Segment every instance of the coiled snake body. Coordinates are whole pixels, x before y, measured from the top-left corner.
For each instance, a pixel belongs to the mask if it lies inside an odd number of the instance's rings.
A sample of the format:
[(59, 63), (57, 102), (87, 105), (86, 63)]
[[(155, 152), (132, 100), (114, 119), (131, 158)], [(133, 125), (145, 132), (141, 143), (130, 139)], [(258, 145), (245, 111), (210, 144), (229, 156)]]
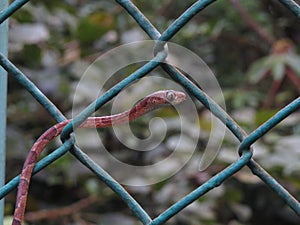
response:
[[(170, 90), (162, 90), (164, 91), (159, 91), (147, 96), (143, 99), (137, 103), (129, 110), (115, 115), (99, 117), (90, 117), (82, 123), (79, 127), (84, 128), (102, 128), (121, 124), (126, 122), (131, 121), (157, 108), (167, 105), (173, 105), (178, 104), (185, 100), (185, 95), (183, 92)], [(47, 144), (61, 133), (63, 129), (71, 120), (67, 120), (57, 124), (53, 126), (46, 131), (39, 137), (30, 150), (26, 159), (22, 170), (18, 188), (17, 198), (12, 225), (21, 225), (24, 215), (26, 204), (28, 192), (29, 185), (32, 174), (33, 169), (38, 158), (41, 153)]]

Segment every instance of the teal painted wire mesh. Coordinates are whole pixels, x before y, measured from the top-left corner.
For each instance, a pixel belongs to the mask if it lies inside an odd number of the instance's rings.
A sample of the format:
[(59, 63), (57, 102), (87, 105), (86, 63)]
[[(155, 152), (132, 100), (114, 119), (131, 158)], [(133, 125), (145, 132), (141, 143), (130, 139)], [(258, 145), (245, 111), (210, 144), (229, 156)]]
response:
[[(94, 173), (101, 180), (117, 194), (128, 206), (135, 216), (144, 224), (162, 224), (209, 191), (217, 187), (239, 170), (246, 166), (249, 167), (253, 174), (259, 178), (278, 194), (295, 213), (300, 217), (300, 205), (298, 201), (257, 163), (252, 157), (254, 149), (251, 146), (278, 123), (300, 108), (300, 99), (299, 97), (276, 113), (277, 114), (248, 135), (228, 114), (205, 93), (179, 71), (175, 68), (169, 65), (161, 63), (166, 57), (168, 53), (159, 43), (170, 40), (177, 32), (197, 14), (206, 7), (216, 1), (213, 0), (201, 0), (196, 2), (182, 14), (161, 34), (130, 0), (117, 0), (118, 4), (123, 7), (149, 36), (151, 39), (162, 41), (157, 43), (156, 53), (153, 59), (114, 86), (97, 99), (85, 109), (66, 126), (61, 135), (62, 145), (37, 163), (33, 173), (36, 173), (68, 152), (72, 153), (77, 159)], [(238, 139), (241, 143), (238, 150), (240, 155), (239, 159), (220, 172), (170, 207), (153, 220), (142, 207), (119, 183), (75, 145), (75, 141), (71, 134), (83, 121), (116, 95), (128, 85), (145, 76), (157, 67), (161, 67), (172, 79), (182, 86), (224, 123), (227, 127)], [(9, 59), (0, 54), (0, 65), (36, 99), (58, 123), (67, 119), (65, 117), (56, 107)], [(21, 7), (29, 1), (27, 0), (16, 0), (5, 10), (1, 12), (0, 17), (1, 23)], [(0, 189), (0, 193), (1, 199), (18, 185), (19, 177), (15, 177)], [(279, 1), (292, 11), (296, 16), (300, 18), (300, 8), (294, 1), (288, 0)]]

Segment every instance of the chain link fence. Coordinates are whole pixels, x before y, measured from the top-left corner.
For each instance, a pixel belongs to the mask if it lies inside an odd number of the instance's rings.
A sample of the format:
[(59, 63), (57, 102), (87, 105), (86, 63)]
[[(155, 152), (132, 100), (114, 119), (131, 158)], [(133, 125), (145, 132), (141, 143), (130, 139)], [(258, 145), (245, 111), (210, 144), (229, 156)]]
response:
[[(116, 2), (126, 10), (129, 14), (148, 35), (152, 39), (157, 41), (154, 53), (153, 59), (151, 60), (107, 91), (86, 108), (66, 126), (60, 136), (63, 143), (60, 147), (39, 161), (34, 168), (34, 173), (37, 173), (53, 162), (69, 152), (75, 156), (80, 162), (88, 168), (102, 181), (116, 193), (127, 205), (136, 217), (139, 220), (144, 224), (154, 225), (163, 224), (179, 212), (192, 203), (211, 190), (219, 186), (227, 179), (244, 167), (248, 167), (252, 171), (253, 175), (258, 177), (268, 186), (275, 191), (298, 216), (300, 216), (300, 205), (298, 201), (252, 158), (254, 149), (251, 146), (274, 127), (281, 121), (300, 108), (300, 99), (299, 97), (283, 108), (279, 111), (271, 118), (255, 130), (248, 134), (216, 103), (204, 92), (178, 70), (174, 67), (163, 62), (168, 55), (168, 51), (164, 44), (166, 42), (176, 35), (178, 31), (202, 10), (214, 2), (216, 0), (200, 0), (196, 2), (183, 13), (162, 33), (158, 31), (138, 8), (130, 0), (117, 0)], [(233, 163), (177, 202), (155, 218), (151, 218), (143, 208), (114, 178), (98, 165), (86, 154), (79, 148), (75, 144), (75, 138), (71, 135), (74, 130), (93, 113), (114, 97), (130, 84), (145, 76), (157, 67), (161, 67), (172, 79), (183, 87), (189, 94), (193, 96), (205, 106), (215, 116), (226, 125), (227, 128), (237, 137), (240, 142), (238, 151), (240, 155), (239, 159)], [(52, 102), (37, 88), (35, 84), (28, 79), (4, 54), (0, 54), (0, 65), (39, 102), (58, 123), (67, 119)], [(29, 1), (27, 0), (15, 0), (4, 10), (0, 13), (0, 23), (3, 23), (11, 15)], [(9, 192), (16, 188), (19, 180), (19, 175), (0, 188), (0, 196), (2, 200)], [(300, 17), (300, 8), (293, 0), (279, 0), (298, 17)]]

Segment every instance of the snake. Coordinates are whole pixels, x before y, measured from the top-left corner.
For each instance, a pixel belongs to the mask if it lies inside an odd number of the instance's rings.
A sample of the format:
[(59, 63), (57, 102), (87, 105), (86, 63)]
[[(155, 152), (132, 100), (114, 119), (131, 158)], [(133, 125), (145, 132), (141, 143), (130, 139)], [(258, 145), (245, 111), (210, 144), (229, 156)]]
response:
[[(116, 114), (108, 116), (94, 117), (88, 117), (78, 128), (103, 128), (123, 124), (130, 121), (134, 120), (142, 116), (151, 111), (167, 105), (176, 105), (182, 102), (186, 99), (186, 94), (180, 91), (168, 90), (161, 90), (148, 95), (141, 100), (136, 103), (132, 108), (126, 111)], [(33, 169), (41, 153), (46, 146), (51, 140), (60, 135), (65, 126), (73, 120), (71, 119), (58, 123), (51, 127), (42, 134), (34, 143), (28, 154), (24, 163), (19, 182), (15, 208), (12, 225), (21, 225), (24, 217), (28, 193), (29, 186), (32, 174)]]

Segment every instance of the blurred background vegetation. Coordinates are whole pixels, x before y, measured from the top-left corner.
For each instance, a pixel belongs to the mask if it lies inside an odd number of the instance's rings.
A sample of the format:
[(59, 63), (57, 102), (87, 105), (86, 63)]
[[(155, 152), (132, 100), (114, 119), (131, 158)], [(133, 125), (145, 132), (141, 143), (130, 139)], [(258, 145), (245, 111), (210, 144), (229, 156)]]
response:
[[(199, 55), (209, 66), (217, 77), (225, 98), (227, 112), (249, 133), (273, 115), (277, 111), (298, 96), (300, 91), (300, 20), (276, 0), (246, 1), (229, 0), (216, 2), (195, 16), (171, 41), (187, 48)], [(90, 63), (103, 53), (117, 46), (134, 41), (149, 39), (132, 18), (115, 1), (75, 0), (48, 0), (40, 1), (32, 0), (10, 18), (9, 47), (9, 59), (17, 65), (66, 116), (71, 116), (74, 93), (83, 71)], [(106, 187), (92, 174), (68, 154), (32, 178), (27, 209), (27, 224), (139, 224), (121, 200)], [(211, 225), (228, 224), (232, 225), (245, 224), (300, 224), (299, 218), (283, 203), (281, 199), (250, 173), (248, 169), (244, 169), (219, 187), (205, 195), (171, 220), (166, 224), (203, 224)], [(167, 181), (144, 187), (125, 187), (151, 215), (155, 216), (238, 158), (237, 149), (238, 143), (229, 133), (223, 142), (220, 153), (211, 166), (201, 172), (189, 166), (198, 162), (201, 151), (207, 142), (207, 135), (203, 135), (198, 144), (200, 150), (184, 168)], [(55, 122), (47, 113), (13, 78), (9, 77), (7, 141), (7, 161), (6, 176), (8, 181), (19, 173), (27, 153), (36, 139)], [(255, 144), (254, 158), (295, 196), (300, 196), (300, 113), (298, 110)], [(195, 1), (186, 0), (142, 1), (133, 1), (161, 33)], [(120, 153), (125, 147), (120, 144), (111, 129), (102, 130), (100, 134), (106, 141), (105, 146), (122, 160), (136, 164), (141, 160), (141, 155), (134, 152)], [(149, 116), (132, 124), (134, 133), (147, 136)], [(6, 196), (6, 214), (8, 219), (13, 210), (16, 192)], [(87, 142), (86, 152), (97, 161), (102, 159), (97, 147)], [(199, 124), (205, 124), (207, 112), (199, 103)], [(162, 150), (170, 148), (171, 139), (175, 137), (171, 131), (161, 145)], [(146, 164), (165, 156), (163, 151), (158, 151), (154, 157), (142, 158)], [(82, 93), (84, 102), (91, 102), (95, 99), (84, 93), (88, 92), (90, 87), (88, 82)], [(193, 128), (208, 134), (210, 129), (195, 124)], [(52, 151), (61, 143), (57, 141), (48, 146), (46, 152)], [(124, 76), (135, 70), (137, 66), (125, 68)], [(102, 115), (109, 112), (109, 107), (106, 106), (100, 110)], [(163, 115), (168, 118), (173, 117), (174, 113), (167, 111)], [(41, 209), (49, 210), (41, 218)], [(156, 74), (166, 75), (157, 69)]]

